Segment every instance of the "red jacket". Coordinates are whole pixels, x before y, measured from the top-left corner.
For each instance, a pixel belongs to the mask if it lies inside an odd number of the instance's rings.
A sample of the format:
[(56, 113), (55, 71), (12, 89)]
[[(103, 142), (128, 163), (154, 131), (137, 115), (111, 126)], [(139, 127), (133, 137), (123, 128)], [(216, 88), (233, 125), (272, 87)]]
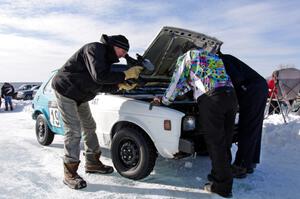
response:
[[(269, 80), (268, 83), (269, 92), (268, 93), (268, 97), (271, 97), (272, 94), (272, 98), (276, 97), (277, 93), (277, 89), (275, 85), (275, 81), (273, 78)], [(274, 92), (273, 96), (272, 93), (272, 92)]]

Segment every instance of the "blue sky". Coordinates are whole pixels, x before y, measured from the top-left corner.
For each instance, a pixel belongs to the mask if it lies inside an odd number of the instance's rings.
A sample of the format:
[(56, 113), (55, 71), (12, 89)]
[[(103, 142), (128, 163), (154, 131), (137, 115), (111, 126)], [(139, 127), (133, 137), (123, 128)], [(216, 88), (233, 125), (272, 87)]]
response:
[(296, 0), (284, 1), (275, 0), (265, 1), (201, 0), (154, 0), (150, 1), (140, 0), (93, 0), (82, 1), (78, 0), (13, 0), (0, 0), (0, 82), (7, 81), (44, 81), (50, 75), (51, 71), (61, 67), (70, 56), (85, 43), (99, 41), (101, 34), (123, 34), (129, 39), (131, 47), (129, 53), (133, 55), (138, 52), (142, 54), (163, 26), (173, 26), (192, 30), (213, 36), (224, 42), (222, 49), (223, 53), (229, 53), (235, 55), (265, 77), (270, 76), (273, 71), (284, 65), (300, 68), (300, 16), (299, 12), (300, 2)]

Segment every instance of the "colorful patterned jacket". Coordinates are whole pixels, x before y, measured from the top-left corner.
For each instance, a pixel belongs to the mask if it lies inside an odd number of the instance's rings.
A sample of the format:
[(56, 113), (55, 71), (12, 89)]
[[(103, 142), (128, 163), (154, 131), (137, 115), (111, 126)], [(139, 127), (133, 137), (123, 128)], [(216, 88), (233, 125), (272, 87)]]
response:
[(177, 59), (176, 67), (172, 77), (171, 82), (162, 99), (162, 104), (168, 105), (175, 100), (178, 95), (183, 95), (189, 91), (193, 89), (194, 99), (196, 100), (201, 95), (207, 92), (216, 88), (225, 86), (232, 87), (232, 83), (230, 79), (225, 70), (223, 62), (218, 56), (210, 53), (201, 49), (191, 50), (188, 51)]

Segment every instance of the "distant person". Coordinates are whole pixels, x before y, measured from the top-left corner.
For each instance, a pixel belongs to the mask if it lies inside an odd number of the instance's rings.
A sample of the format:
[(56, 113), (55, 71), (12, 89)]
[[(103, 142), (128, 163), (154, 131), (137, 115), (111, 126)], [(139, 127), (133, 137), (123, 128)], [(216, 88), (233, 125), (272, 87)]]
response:
[(173, 102), (178, 95), (183, 95), (192, 89), (194, 97), (197, 102), (200, 111), (198, 120), (199, 124), (199, 129), (204, 135), (212, 167), (211, 172), (208, 176), (209, 182), (205, 184), (204, 189), (210, 192), (216, 193), (224, 197), (231, 197), (233, 180), (231, 168), (231, 149), (235, 116), (237, 109), (237, 101), (235, 92), (230, 79), (226, 72), (222, 60), (216, 55), (210, 53), (200, 48), (194, 50), (190, 50), (178, 58), (176, 63), (176, 67), (169, 86), (162, 98), (158, 97), (154, 98), (153, 102), (157, 105), (161, 103), (168, 105)]
[(280, 113), (279, 105), (276, 99), (278, 90), (277, 91), (276, 84), (276, 76), (274, 72), (272, 75), (272, 77), (268, 82), (268, 97), (272, 99), (270, 99), (269, 111), (268, 109), (269, 114), (274, 114), (272, 113), (276, 114)]
[(2, 87), (1, 90), (1, 96), (4, 98), (5, 102), (5, 111), (8, 111), (8, 105), (10, 109), (11, 111), (13, 110), (12, 99), (12, 95), (13, 97), (15, 90), (14, 92), (14, 87), (10, 84), (6, 82), (5, 82)]
[(129, 90), (135, 88), (135, 84), (131, 85), (123, 82), (128, 79), (137, 79), (142, 69), (140, 66), (134, 66), (123, 72), (114, 72), (110, 70), (113, 63), (119, 62), (119, 58), (126, 56), (129, 49), (129, 43), (126, 37), (122, 35), (114, 35), (112, 36), (102, 35), (101, 42), (88, 43), (75, 52), (56, 74), (52, 82), (52, 87), (54, 88), (58, 106), (64, 125), (64, 156), (63, 160), (64, 170), (64, 183), (71, 188), (76, 189), (81, 189), (87, 186), (86, 182), (77, 172), (80, 161), (80, 146), (81, 134), (83, 130), (83, 138), (85, 154), (85, 171), (89, 173), (108, 174), (114, 171), (113, 167), (103, 164), (100, 160), (101, 152), (96, 132), (96, 124), (93, 118), (88, 102), (94, 98), (98, 92), (104, 92), (115, 91), (119, 89)]
[(261, 162), (260, 161), (262, 130), (264, 115), (268, 94), (268, 86), (266, 80), (254, 70), (237, 58), (231, 55), (218, 52), (225, 65), (226, 70), (230, 77), (235, 88), (238, 100), (239, 108), (238, 141), (238, 148), (233, 165), (232, 166), (233, 177), (238, 178), (245, 178), (248, 173), (253, 173), (257, 163)]

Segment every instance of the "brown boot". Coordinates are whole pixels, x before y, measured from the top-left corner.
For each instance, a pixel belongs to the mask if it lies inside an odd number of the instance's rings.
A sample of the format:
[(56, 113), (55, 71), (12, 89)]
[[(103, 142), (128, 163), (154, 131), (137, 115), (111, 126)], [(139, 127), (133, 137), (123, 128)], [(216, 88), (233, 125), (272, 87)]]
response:
[(63, 182), (69, 187), (73, 189), (81, 189), (86, 187), (87, 186), (86, 181), (77, 174), (77, 170), (79, 165), (79, 161), (78, 163), (64, 163), (64, 178)]
[(99, 160), (101, 153), (93, 153), (89, 154), (85, 154), (86, 163), (85, 165), (85, 169), (86, 173), (93, 173), (108, 174), (113, 172), (114, 171), (113, 167), (105, 165)]

